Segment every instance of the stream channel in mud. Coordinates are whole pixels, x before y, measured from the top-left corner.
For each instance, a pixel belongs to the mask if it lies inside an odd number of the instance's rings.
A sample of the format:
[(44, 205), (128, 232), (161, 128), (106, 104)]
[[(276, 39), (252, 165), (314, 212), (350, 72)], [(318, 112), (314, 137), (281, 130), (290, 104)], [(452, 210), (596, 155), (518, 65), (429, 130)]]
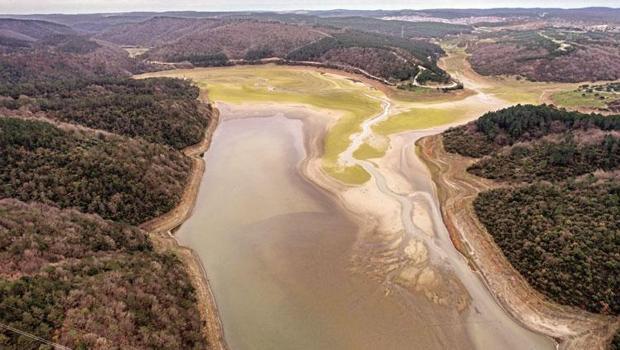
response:
[[(308, 153), (305, 136), (322, 132), (324, 126), (311, 128), (300, 119), (312, 117), (312, 113), (286, 118), (276, 110), (261, 116), (246, 118), (230, 118), (232, 107), (222, 111), (222, 122), (216, 131), (210, 150), (205, 154), (206, 170), (192, 217), (176, 232), (180, 242), (196, 251), (204, 263), (221, 315), (228, 344), (232, 350), (261, 349), (553, 349), (553, 340), (527, 330), (507, 315), (452, 245), (442, 222), (429, 173), (413, 151), (416, 138), (439, 131), (411, 133), (399, 136), (403, 148), (390, 151), (400, 153), (403, 177), (410, 185), (411, 193), (399, 193), (391, 189), (377, 163), (356, 160), (344, 153), (344, 161), (360, 164), (373, 176), (369, 185), (382, 193), (385, 203), (399, 203), (403, 230), (398, 236), (391, 235), (392, 242), (369, 239), (373, 233), (360, 234), (359, 226), (338, 200), (302, 176), (300, 168)], [(413, 250), (415, 256), (407, 260), (402, 255)], [(395, 267), (381, 275), (382, 265)], [(364, 127), (369, 129), (374, 120), (369, 120)], [(383, 259), (377, 251), (386, 251)], [(420, 215), (414, 208), (424, 208)]]

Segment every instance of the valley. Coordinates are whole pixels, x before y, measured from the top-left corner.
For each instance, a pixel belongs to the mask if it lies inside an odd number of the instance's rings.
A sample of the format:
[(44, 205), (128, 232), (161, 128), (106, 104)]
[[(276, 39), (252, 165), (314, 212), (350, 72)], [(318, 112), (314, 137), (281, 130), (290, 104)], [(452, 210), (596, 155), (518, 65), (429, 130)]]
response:
[[(487, 277), (471, 269), (471, 256), (483, 255), (491, 258), (497, 253), (487, 250), (465, 253), (443, 222), (438, 198), (430, 174), (414, 146), (417, 140), (516, 102), (537, 102), (549, 91), (571, 88), (570, 84), (512, 83), (481, 77), (470, 69), (463, 55), (455, 51), (440, 62), (443, 68), (473, 90), (466, 96), (457, 94), (407, 100), (365, 83), (363, 78), (310, 68), (268, 65), (167, 71), (145, 74), (138, 78), (166, 76), (193, 80), (214, 101), (222, 116), (221, 132), (217, 130), (213, 147), (204, 158), (208, 165), (193, 216), (177, 232), (180, 241), (199, 253), (211, 281), (220, 309), (227, 341), (233, 348), (312, 347), (357, 348), (407, 348), (413, 341), (429, 349), (449, 347), (502, 348), (554, 348), (554, 341), (544, 334), (565, 340), (586, 329), (600, 328), (596, 317), (570, 311), (544, 313), (544, 321), (532, 319), (541, 312), (521, 307), (504, 288), (499, 302), (494, 288), (485, 283)], [(253, 326), (264, 312), (273, 316), (259, 333)], [(412, 330), (430, 322), (434, 326), (422, 332)], [(290, 159), (289, 164), (270, 164), (274, 159)], [(237, 291), (254, 289), (252, 298)], [(244, 259), (231, 258), (242, 248)], [(300, 327), (309, 320), (316, 328)], [(261, 211), (250, 210), (257, 207), (256, 200), (261, 200)], [(271, 169), (269, 179), (259, 176)], [(336, 315), (348, 314), (346, 322)], [(309, 229), (299, 231), (299, 222)], [(322, 272), (329, 268), (329, 278)]]
[(618, 8), (550, 9), (494, 9), (166, 12), (0, 15), (0, 291), (0, 348), (13, 350), (70, 349), (571, 349), (620, 349), (620, 240), (620, 121), (618, 113)]

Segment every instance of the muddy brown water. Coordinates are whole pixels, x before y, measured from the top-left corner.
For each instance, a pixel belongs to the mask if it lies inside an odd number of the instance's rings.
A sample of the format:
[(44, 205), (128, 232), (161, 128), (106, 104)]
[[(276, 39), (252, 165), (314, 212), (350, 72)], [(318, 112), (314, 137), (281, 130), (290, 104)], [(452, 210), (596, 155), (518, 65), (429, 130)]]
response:
[(491, 342), (487, 344), (507, 344), (505, 348), (538, 349), (551, 348), (552, 344), (547, 338), (528, 332), (517, 325), (477, 317), (475, 326), (467, 322), (475, 309), (460, 311), (433, 303), (423, 296), (403, 291), (387, 292), (383, 282), (351, 268), (352, 250), (358, 234), (358, 227), (332, 197), (320, 190), (300, 175), (299, 167), (305, 156), (303, 123), (299, 120), (269, 115), (259, 118), (229, 119), (223, 114), (223, 121), (216, 131), (210, 150), (205, 154), (206, 170), (192, 217), (176, 232), (180, 242), (196, 251), (204, 263), (220, 312), (228, 345), (234, 350), (255, 349), (472, 349), (484, 344), (477, 337), (489, 337), (498, 332), (504, 338), (514, 328), (516, 333), (529, 339), (518, 347), (512, 342)]

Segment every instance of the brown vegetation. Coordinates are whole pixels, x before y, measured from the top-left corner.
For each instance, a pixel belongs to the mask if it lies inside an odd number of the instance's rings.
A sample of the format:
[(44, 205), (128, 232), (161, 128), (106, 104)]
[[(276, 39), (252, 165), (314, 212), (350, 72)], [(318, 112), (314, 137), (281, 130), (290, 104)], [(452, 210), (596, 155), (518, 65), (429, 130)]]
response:
[(172, 209), (179, 200), (190, 170), (191, 161), (178, 152), (163, 146), (113, 135), (98, 134), (84, 131), (67, 131), (43, 122), (0, 117), (0, 198), (12, 197), (25, 201), (36, 201), (65, 208), (76, 207), (87, 213), (96, 213), (105, 218), (137, 224), (162, 214)]
[(502, 304), (519, 320), (530, 328), (553, 337), (561, 343), (560, 348), (574, 350), (607, 348), (616, 331), (620, 328), (620, 320), (615, 316), (592, 314), (573, 307), (566, 307), (553, 302), (534, 289), (530, 285), (505, 256), (491, 234), (479, 220), (474, 209), (473, 201), (480, 193), (499, 186), (496, 182), (475, 176), (465, 170), (476, 160), (449, 152), (444, 149), (441, 135), (421, 139), (418, 143), (421, 150), (420, 154), (431, 170), (432, 177), (437, 186), (442, 215), (454, 244), (471, 262), (481, 273), (490, 289)]
[[(40, 204), (27, 204), (14, 200), (0, 200), (0, 260), (5, 263), (0, 274), (0, 322), (74, 348), (111, 349), (131, 349), (146, 348), (177, 349), (182, 348), (205, 349), (206, 345), (201, 333), (201, 321), (197, 311), (195, 293), (187, 274), (174, 255), (156, 253), (144, 232), (136, 228), (103, 220), (97, 216), (83, 214), (73, 210), (62, 210)], [(41, 349), (40, 344), (16, 333), (2, 332), (0, 342), (3, 349)]]
[[(205, 286), (197, 274), (203, 273), (181, 248), (161, 245), (138, 228), (124, 223), (138, 224), (170, 211), (179, 203), (192, 167), (192, 160), (170, 146), (180, 149), (201, 141), (211, 114), (210, 108), (197, 101), (198, 89), (184, 81), (169, 79), (132, 80), (126, 76), (141, 65), (116, 48), (80, 37), (63, 35), (47, 37), (20, 48), (1, 53), (0, 112), (0, 205), (0, 323), (73, 348), (114, 349), (202, 349), (207, 348), (207, 337), (214, 345), (222, 342), (216, 317), (203, 317)], [(0, 347), (10, 349), (42, 349), (45, 345), (5, 328), (0, 333)]]
[(320, 59), (328, 63), (341, 64), (359, 68), (374, 76), (383, 77), (393, 77), (398, 80), (412, 79), (417, 74), (418, 70), (417, 66), (411, 64), (412, 61), (406, 59), (390, 50), (377, 48), (373, 48), (352, 47), (350, 48), (339, 48), (330, 50)]
[[(574, 37), (565, 38), (569, 46), (562, 48), (557, 44), (542, 36), (537, 32), (501, 32), (493, 38), (494, 42), (484, 42), (476, 43), (470, 50), (472, 67), (479, 73), (485, 75), (518, 75), (534, 81), (577, 82), (620, 79), (620, 39), (612, 33), (606, 34), (600, 34), (598, 38), (589, 33)], [(559, 39), (564, 38), (559, 34), (551, 33)]]
[(248, 51), (259, 48), (268, 47), (275, 57), (283, 57), (289, 52), (296, 48), (306, 45), (324, 36), (320, 31), (307, 27), (279, 23), (250, 21), (233, 21), (212, 28), (187, 35), (176, 41), (162, 45), (148, 52), (148, 59), (164, 61), (168, 60), (177, 61), (181, 58), (196, 55), (202, 55), (223, 53), (230, 59), (241, 59), (245, 57)]
[(96, 35), (95, 38), (105, 40), (122, 45), (126, 45), (148, 47), (154, 47), (173, 42), (188, 36), (199, 35), (214, 27), (222, 24), (221, 20), (213, 19), (183, 18), (161, 16), (140, 22), (118, 25), (110, 28), (103, 32)]
[[(448, 76), (436, 66), (437, 59), (443, 52), (440, 47), (426, 40), (403, 38), (383, 32), (384, 27), (394, 28), (391, 22), (378, 20), (371, 29), (363, 30), (361, 25), (363, 21), (358, 18), (351, 18), (343, 23), (356, 24), (354, 31), (349, 25), (339, 27), (340, 21), (326, 20), (312, 24), (287, 17), (278, 22), (270, 21), (270, 17), (252, 16), (238, 18), (200, 19), (159, 17), (142, 22), (112, 28), (96, 36), (119, 43), (154, 47), (142, 55), (151, 62), (188, 62), (197, 66), (223, 66), (240, 62), (253, 63), (269, 58), (278, 58), (287, 62), (306, 62), (310, 61), (344, 69), (360, 69), (375, 77), (396, 82), (413, 79), (418, 71), (418, 65), (422, 65), (433, 71), (434, 75), (444, 79)], [(408, 29), (416, 28), (426, 33), (436, 31), (445, 35), (444, 30), (459, 30), (463, 28), (446, 28), (442, 25), (420, 25), (413, 23), (407, 25)]]
[[(446, 151), (479, 158), (455, 161), (460, 170), (453, 175), (474, 184), (475, 193), (465, 196), (467, 216), (443, 207), (447, 219), (488, 235), (527, 283), (554, 302), (577, 307), (595, 313), (618, 315), (620, 308), (617, 301), (620, 291), (619, 226), (620, 218), (619, 185), (617, 172), (620, 167), (620, 116), (589, 115), (561, 110), (546, 106), (516, 106), (495, 112), (490, 112), (470, 124), (448, 130), (442, 135), (443, 145)], [(608, 327), (597, 341), (611, 339), (610, 331), (618, 328), (618, 317), (609, 318)], [(431, 157), (431, 163), (452, 166), (452, 161), (439, 163)], [(501, 181), (490, 184), (480, 177)], [(447, 155), (441, 158), (461, 158)]]
[[(29, 43), (54, 35), (59, 34), (67, 35), (70, 34), (75, 34), (74, 30), (67, 26), (51, 22), (36, 20), (38, 21), (4, 18), (0, 18), (0, 38), (17, 40)], [(3, 42), (0, 40), (0, 45)]]

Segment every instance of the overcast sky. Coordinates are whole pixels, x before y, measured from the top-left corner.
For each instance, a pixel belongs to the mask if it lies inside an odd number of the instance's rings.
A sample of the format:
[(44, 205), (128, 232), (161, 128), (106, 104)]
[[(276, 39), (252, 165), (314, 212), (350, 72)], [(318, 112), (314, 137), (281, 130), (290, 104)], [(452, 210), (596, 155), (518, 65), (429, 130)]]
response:
[(399, 9), (452, 8), (531, 7), (555, 7), (568, 8), (597, 6), (620, 7), (620, 0), (497, 0), (493, 1), (485, 0), (436, 0), (430, 1), (408, 0), (394, 0), (390, 1), (366, 0), (357, 1), (319, 0), (304, 1), (286, 0), (124, 0), (0, 0), (0, 13), (6, 14), (31, 13), (83, 13), (106, 12), (183, 10), (208, 11), (265, 10), (333, 9), (337, 8), (356, 9)]

